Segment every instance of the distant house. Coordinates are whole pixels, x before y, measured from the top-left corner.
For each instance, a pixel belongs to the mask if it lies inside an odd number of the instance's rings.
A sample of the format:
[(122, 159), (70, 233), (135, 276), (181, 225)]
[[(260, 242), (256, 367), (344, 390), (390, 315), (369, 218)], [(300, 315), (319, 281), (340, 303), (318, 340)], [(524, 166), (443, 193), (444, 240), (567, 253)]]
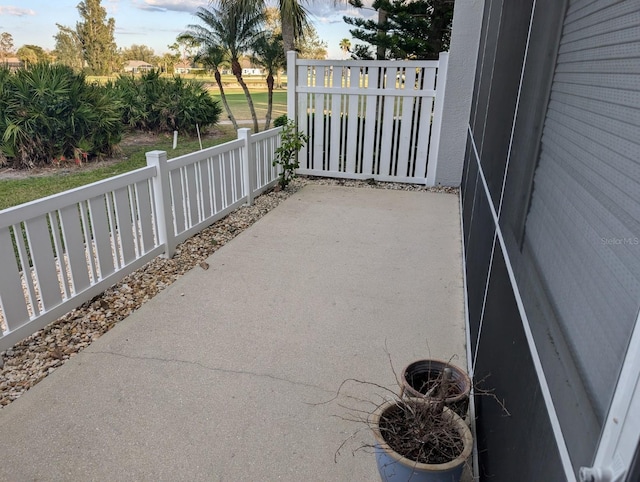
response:
[[(242, 76), (261, 76), (265, 75), (265, 74), (262, 68), (258, 68), (253, 65), (251, 61), (248, 57), (241, 57), (239, 60), (240, 67), (242, 68)], [(233, 75), (232, 68), (226, 68), (221, 70), (221, 75)]]
[(253, 75), (258, 76), (263, 75), (263, 70), (260, 68), (258, 68), (254, 65), (249, 57), (244, 56), (239, 59), (240, 65), (242, 69), (242, 76), (251, 76)]
[(186, 74), (191, 72), (192, 66), (188, 61), (182, 61), (175, 64), (174, 68), (174, 72), (177, 74)]
[(130, 60), (125, 62), (123, 68), (124, 72), (133, 73), (146, 72), (151, 70), (155, 67), (153, 65), (143, 61), (135, 60)]
[(263, 75), (263, 73), (262, 69), (258, 68), (243, 68), (242, 70), (242, 74), (245, 75), (250, 75), (248, 76), (254, 75), (258, 76)]
[(5, 58), (0, 58), (0, 65), (8, 67), (11, 70), (15, 70), (21, 67), (22, 63), (19, 58), (15, 57), (3, 57)]

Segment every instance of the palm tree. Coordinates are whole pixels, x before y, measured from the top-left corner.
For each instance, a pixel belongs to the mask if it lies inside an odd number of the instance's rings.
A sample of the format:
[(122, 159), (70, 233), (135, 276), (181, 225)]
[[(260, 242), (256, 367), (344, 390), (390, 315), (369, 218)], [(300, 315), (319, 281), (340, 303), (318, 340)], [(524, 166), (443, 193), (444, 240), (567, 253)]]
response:
[[(280, 12), (282, 27), (283, 46), (284, 52), (295, 50), (295, 42), (298, 38), (303, 36), (304, 27), (308, 24), (308, 11), (303, 5), (311, 0), (278, 0), (278, 8)], [(266, 6), (267, 0), (221, 0), (222, 2), (237, 5), (242, 9), (246, 11), (255, 10), (263, 11)], [(348, 3), (348, 0), (333, 0), (333, 4), (344, 3)]]
[(308, 11), (296, 0), (279, 0), (279, 7), (282, 25), (283, 46), (284, 52), (295, 50), (295, 41), (303, 35), (303, 31), (308, 22)]
[(286, 64), (286, 60), (282, 45), (282, 35), (271, 35), (259, 38), (255, 43), (253, 47), (254, 54), (251, 58), (252, 62), (263, 67), (267, 71), (268, 103), (265, 124), (265, 130), (269, 129), (271, 121), (273, 102), (274, 74)]
[(262, 10), (243, 8), (245, 0), (232, 1), (228, 0), (218, 0), (218, 8), (212, 7), (208, 9), (200, 6), (195, 14), (199, 18), (203, 25), (196, 25), (192, 24), (187, 26), (188, 30), (181, 35), (195, 40), (202, 46), (221, 46), (226, 52), (231, 62), (232, 72), (243, 90), (252, 116), (254, 132), (259, 132), (257, 116), (250, 92), (242, 76), (242, 68), (239, 61), (241, 55), (250, 50), (251, 47), (261, 35), (259, 28), (263, 20)]
[(340, 41), (339, 46), (342, 51), (343, 51), (343, 54), (346, 58), (347, 53), (350, 52), (351, 44), (350, 40), (346, 38), (344, 38)]
[(194, 60), (201, 63), (206, 67), (211, 68), (214, 72), (214, 76), (220, 93), (221, 99), (229, 119), (232, 123), (236, 131), (239, 127), (228, 103), (221, 79), (221, 74), (219, 70), (219, 66), (226, 62), (226, 53), (223, 47), (219, 45), (204, 45), (196, 55)]

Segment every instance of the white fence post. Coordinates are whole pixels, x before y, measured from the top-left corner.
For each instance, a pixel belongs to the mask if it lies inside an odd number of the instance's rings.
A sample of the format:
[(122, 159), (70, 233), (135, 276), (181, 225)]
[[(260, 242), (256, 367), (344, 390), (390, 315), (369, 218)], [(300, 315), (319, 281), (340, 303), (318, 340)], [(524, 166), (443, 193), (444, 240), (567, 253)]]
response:
[(441, 133), (443, 112), (444, 100), (446, 94), (445, 90), (447, 82), (447, 75), (449, 52), (441, 52), (439, 55), (439, 61), (437, 74), (435, 102), (434, 108), (430, 147), (429, 149), (426, 182), (426, 186), (435, 186), (437, 182), (436, 176), (439, 153), (439, 146)]
[(253, 184), (252, 180), (257, 177), (255, 158), (254, 158), (251, 140), (251, 129), (247, 128), (240, 128), (238, 131), (238, 139), (243, 140), (242, 154), (243, 168), (243, 182), (247, 199), (247, 203), (250, 207), (253, 203)]
[(296, 76), (297, 68), (296, 64), (297, 58), (297, 53), (294, 51), (288, 51), (287, 54), (287, 117), (297, 123), (297, 80)]
[(156, 167), (156, 174), (152, 179), (154, 194), (156, 221), (158, 232), (158, 242), (165, 245), (164, 257), (171, 258), (175, 251), (176, 246), (173, 226), (171, 200), (171, 192), (169, 180), (169, 170), (167, 164), (167, 153), (164, 151), (155, 150), (146, 153), (147, 165)]

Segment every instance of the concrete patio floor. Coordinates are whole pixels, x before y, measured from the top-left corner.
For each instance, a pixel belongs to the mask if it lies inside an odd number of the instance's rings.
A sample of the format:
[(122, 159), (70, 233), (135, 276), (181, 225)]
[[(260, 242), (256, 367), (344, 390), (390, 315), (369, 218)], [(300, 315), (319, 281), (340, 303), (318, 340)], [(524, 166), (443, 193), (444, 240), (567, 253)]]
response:
[[(389, 357), (397, 371), (415, 358), (441, 358), (466, 368), (463, 292), (458, 197), (451, 194), (308, 185), (210, 257), (208, 271), (196, 267), (16, 401), (0, 411), (0, 480), (27, 480), (264, 481), (378, 481), (374, 457), (368, 450), (351, 451), (373, 439), (364, 425), (344, 420), (355, 415), (349, 409), (371, 409), (360, 398), (380, 402), (381, 389), (347, 382), (337, 399), (328, 403), (344, 380), (353, 378), (395, 387)], [(359, 429), (357, 436), (342, 449), (336, 463), (333, 456), (342, 442)]]

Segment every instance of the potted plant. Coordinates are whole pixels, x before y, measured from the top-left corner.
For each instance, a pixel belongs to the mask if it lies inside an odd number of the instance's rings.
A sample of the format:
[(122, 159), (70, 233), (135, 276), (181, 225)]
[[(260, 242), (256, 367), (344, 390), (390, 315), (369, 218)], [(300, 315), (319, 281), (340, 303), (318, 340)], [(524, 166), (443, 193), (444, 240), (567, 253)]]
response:
[[(353, 379), (345, 380), (338, 390), (338, 395), (345, 383), (350, 382), (372, 386), (388, 394), (382, 397), (382, 403), (374, 403), (374, 410), (365, 418), (361, 417), (362, 410), (354, 408), (355, 420), (365, 422), (373, 433), (374, 443), (362, 443), (359, 448), (372, 447), (381, 479), (386, 482), (458, 482), (472, 451), (473, 445), (472, 434), (464, 419), (445, 404), (454, 390), (451, 386), (459, 384), (449, 364), (444, 364), (438, 375), (430, 374), (429, 379), (430, 385), (426, 395), (415, 391), (419, 396), (410, 396), (414, 389), (406, 385), (415, 366), (410, 365), (409, 376), (407, 380), (407, 368), (397, 379), (401, 389), (400, 395), (386, 387), (375, 383)], [(356, 438), (354, 434), (342, 444), (336, 453), (337, 455), (348, 440)]]
[(401, 383), (401, 397), (406, 394), (411, 397), (425, 398), (434, 401), (440, 396), (440, 385), (443, 380), (447, 379), (447, 392), (444, 399), (444, 405), (451, 409), (462, 418), (466, 417), (471, 387), (471, 381), (466, 372), (447, 362), (430, 359), (422, 359), (411, 363), (400, 373)]
[(384, 402), (372, 414), (369, 421), (375, 439), (374, 450), (379, 473), (384, 482), (459, 482), (465, 464), (471, 453), (473, 444), (470, 430), (462, 418), (450, 409), (438, 403), (421, 398), (401, 398)]

